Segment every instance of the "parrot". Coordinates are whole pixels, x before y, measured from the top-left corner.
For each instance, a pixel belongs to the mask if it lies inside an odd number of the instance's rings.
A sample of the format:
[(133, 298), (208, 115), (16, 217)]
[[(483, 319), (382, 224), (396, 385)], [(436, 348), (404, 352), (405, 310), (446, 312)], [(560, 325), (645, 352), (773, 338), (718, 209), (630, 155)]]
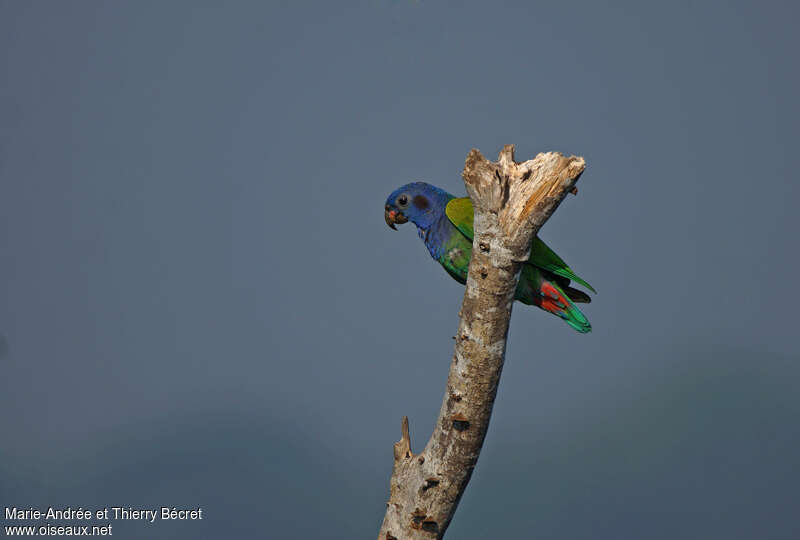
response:
[[(473, 227), (473, 207), (469, 197), (457, 197), (433, 185), (423, 182), (413, 182), (400, 187), (391, 193), (385, 202), (385, 222), (390, 228), (397, 230), (396, 225), (412, 221), (432, 258), (439, 262), (449, 275), (461, 284), (466, 283), (474, 236)], [(595, 288), (581, 278), (552, 250), (537, 235), (532, 242), (530, 258), (523, 265), (514, 299), (528, 305), (533, 305), (561, 318), (571, 327), (581, 333), (591, 332), (591, 324), (574, 303), (588, 303), (592, 300), (586, 293), (570, 286), (573, 281), (596, 294)]]

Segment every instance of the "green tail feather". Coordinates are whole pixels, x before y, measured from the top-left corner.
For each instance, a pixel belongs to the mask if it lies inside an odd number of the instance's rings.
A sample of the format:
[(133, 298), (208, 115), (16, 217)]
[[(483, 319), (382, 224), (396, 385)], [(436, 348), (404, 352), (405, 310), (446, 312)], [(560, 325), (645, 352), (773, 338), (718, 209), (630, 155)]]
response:
[(519, 284), (516, 291), (516, 299), (528, 305), (534, 305), (561, 318), (574, 329), (582, 333), (587, 333), (591, 331), (591, 325), (585, 315), (580, 311), (557, 283), (546, 278), (542, 271), (530, 264), (526, 264), (523, 268)]

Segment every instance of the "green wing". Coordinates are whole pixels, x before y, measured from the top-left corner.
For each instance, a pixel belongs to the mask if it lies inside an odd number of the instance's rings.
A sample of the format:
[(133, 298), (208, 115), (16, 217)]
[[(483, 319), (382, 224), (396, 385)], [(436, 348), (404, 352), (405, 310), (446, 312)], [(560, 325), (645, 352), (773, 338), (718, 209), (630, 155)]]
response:
[(474, 223), (473, 208), (469, 197), (454, 198), (449, 201), (445, 209), (446, 214), (453, 225), (470, 240), (474, 239), (473, 221)]
[[(569, 266), (537, 236), (533, 241), (529, 263), (562, 277), (575, 281), (595, 293), (595, 289), (587, 282), (575, 274)], [(473, 208), (469, 197), (451, 199), (446, 206), (446, 214), (453, 225), (470, 240), (474, 239), (473, 220)]]

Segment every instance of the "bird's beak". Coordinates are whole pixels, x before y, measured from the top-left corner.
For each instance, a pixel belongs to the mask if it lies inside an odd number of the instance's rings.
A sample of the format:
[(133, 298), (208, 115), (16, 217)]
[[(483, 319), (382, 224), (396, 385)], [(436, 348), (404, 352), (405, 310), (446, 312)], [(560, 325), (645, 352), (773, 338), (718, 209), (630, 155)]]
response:
[(395, 210), (385, 209), (385, 220), (388, 226), (394, 230), (397, 230), (395, 224), (402, 224), (407, 222), (408, 220), (403, 214), (399, 213)]

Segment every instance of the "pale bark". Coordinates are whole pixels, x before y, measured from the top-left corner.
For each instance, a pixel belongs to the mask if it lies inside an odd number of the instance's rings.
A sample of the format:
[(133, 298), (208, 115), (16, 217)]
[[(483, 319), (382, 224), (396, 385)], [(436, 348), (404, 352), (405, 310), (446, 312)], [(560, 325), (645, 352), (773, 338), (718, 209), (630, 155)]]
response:
[(384, 520), (379, 533), (379, 540), (430, 538), (441, 538), (447, 529), (476, 464), (488, 426), (504, 361), (506, 342), (514, 295), (523, 262), (528, 260), (532, 239), (569, 191), (575, 191), (574, 185), (586, 165), (582, 157), (565, 157), (556, 152), (542, 153), (523, 163), (514, 162), (514, 145), (506, 145), (501, 152), (497, 162), (489, 162), (474, 148), (468, 155), (462, 175), (475, 212), (473, 248), (453, 358), (442, 405), (432, 436), (420, 455), (411, 452), (407, 418), (403, 418), (401, 440), (394, 445), (394, 465), (390, 483), (390, 495)]

